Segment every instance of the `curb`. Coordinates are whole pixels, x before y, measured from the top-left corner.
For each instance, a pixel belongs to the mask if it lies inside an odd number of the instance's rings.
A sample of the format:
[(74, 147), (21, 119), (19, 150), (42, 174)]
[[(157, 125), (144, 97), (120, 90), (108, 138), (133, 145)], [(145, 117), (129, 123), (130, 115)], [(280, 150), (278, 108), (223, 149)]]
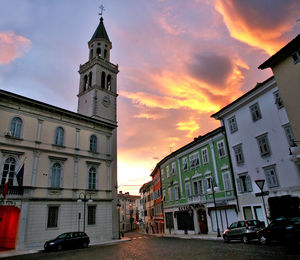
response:
[[(4, 251), (0, 251), (0, 258), (17, 256), (20, 255), (32, 254), (44, 251), (45, 250), (40, 248), (36, 248), (34, 249), (22, 249), (20, 250), (16, 249)], [(111, 240), (98, 243), (94, 243), (89, 245), (91, 248), (91, 246), (106, 245), (111, 245), (130, 241), (133, 239), (127, 238), (126, 237), (119, 240)]]

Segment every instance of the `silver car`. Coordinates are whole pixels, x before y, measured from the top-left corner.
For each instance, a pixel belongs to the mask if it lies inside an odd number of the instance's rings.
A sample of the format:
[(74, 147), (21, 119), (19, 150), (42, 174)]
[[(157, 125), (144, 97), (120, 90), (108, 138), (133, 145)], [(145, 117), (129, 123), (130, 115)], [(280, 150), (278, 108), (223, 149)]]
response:
[(223, 233), (223, 238), (225, 242), (229, 242), (231, 240), (240, 240), (244, 243), (248, 243), (250, 241), (248, 240), (257, 239), (257, 237), (256, 232), (264, 227), (264, 222), (262, 222), (258, 220), (241, 220), (243, 221), (238, 221), (231, 224)]

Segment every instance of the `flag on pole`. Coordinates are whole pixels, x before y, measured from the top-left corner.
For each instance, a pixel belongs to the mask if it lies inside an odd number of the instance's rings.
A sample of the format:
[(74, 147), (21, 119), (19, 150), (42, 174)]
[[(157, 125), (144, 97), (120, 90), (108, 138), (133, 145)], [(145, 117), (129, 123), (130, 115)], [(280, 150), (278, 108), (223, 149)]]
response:
[(8, 191), (8, 187), (9, 173), (7, 173), (4, 186), (3, 189), (3, 193), (2, 193), (5, 200)]
[(16, 176), (18, 184), (19, 190), (20, 192), (20, 188), (21, 190), (23, 186), (23, 182), (24, 168), (24, 161), (23, 164), (19, 170)]

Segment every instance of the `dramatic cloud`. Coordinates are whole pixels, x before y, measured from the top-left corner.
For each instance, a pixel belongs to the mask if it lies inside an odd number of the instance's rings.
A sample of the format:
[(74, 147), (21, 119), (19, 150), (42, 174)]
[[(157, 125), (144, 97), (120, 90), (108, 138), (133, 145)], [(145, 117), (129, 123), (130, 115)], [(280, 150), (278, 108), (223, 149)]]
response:
[(18, 35), (11, 31), (6, 31), (8, 32), (0, 32), (0, 64), (7, 64), (14, 60), (15, 59), (22, 56), (29, 48), (31, 44), (31, 41), (22, 36)]
[(215, 5), (216, 9), (222, 14), (225, 23), (232, 37), (248, 44), (251, 46), (265, 50), (269, 54), (273, 54), (289, 39), (285, 39), (285, 34), (291, 30), (296, 24), (296, 20), (299, 16), (300, 2), (292, 0), (267, 0), (263, 1), (259, 0), (246, 0), (242, 1), (238, 0), (230, 0), (226, 1), (220, 0), (216, 0)]
[(232, 62), (229, 57), (212, 53), (206, 53), (200, 54), (195, 55), (194, 63), (189, 66), (191, 74), (196, 78), (201, 80), (209, 84), (223, 88), (227, 81), (233, 70), (233, 66)]

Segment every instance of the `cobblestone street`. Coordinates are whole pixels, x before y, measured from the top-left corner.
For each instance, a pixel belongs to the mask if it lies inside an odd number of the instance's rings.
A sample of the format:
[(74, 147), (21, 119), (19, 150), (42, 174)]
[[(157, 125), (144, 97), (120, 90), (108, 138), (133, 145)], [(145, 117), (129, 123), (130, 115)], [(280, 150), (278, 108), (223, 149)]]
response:
[(48, 253), (42, 252), (20, 256), (6, 258), (11, 260), (16, 259), (82, 259), (102, 259), (160, 259), (223, 259), (241, 259), (245, 260), (250, 259), (257, 259), (268, 260), (274, 259), (278, 260), (283, 259), (300, 259), (300, 254), (299, 249), (292, 249), (276, 244), (264, 246), (254, 242), (246, 245), (240, 242), (231, 242), (226, 244), (222, 241), (218, 241), (193, 239), (183, 239), (159, 237), (138, 233), (128, 233), (124, 236), (131, 238), (131, 241), (121, 243), (112, 245), (98, 246), (92, 246), (86, 249), (69, 250), (58, 252), (52, 252)]

